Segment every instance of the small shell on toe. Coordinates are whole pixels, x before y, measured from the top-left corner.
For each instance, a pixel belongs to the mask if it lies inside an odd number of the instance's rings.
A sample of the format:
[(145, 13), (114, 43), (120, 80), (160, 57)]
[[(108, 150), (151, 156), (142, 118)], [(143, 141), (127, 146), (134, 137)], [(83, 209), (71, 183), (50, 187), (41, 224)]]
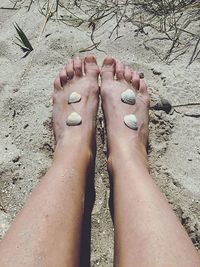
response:
[(74, 112), (72, 112), (68, 117), (66, 123), (68, 126), (73, 126), (80, 125), (82, 123), (82, 119), (80, 115), (78, 113)]
[(133, 114), (128, 114), (130, 115), (125, 115), (124, 118), (124, 122), (126, 126), (134, 130), (137, 130), (138, 129), (137, 120), (136, 116)]
[(133, 90), (129, 89), (125, 90), (127, 91), (122, 92), (121, 97), (122, 102), (123, 102), (130, 105), (134, 105), (136, 101), (136, 95)]
[(71, 104), (72, 103), (76, 103), (80, 101), (81, 99), (81, 95), (76, 92), (72, 92), (69, 97), (68, 99), (68, 103)]

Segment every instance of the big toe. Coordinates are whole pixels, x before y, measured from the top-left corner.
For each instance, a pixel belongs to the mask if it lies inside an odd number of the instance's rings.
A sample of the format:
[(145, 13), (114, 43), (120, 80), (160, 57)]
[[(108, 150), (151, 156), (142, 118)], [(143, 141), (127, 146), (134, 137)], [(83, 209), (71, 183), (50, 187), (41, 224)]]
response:
[(102, 80), (113, 80), (115, 75), (115, 71), (116, 61), (111, 57), (106, 57), (103, 62), (102, 68), (101, 70), (101, 74)]
[(84, 69), (86, 76), (88, 76), (93, 77), (97, 79), (99, 75), (99, 68), (97, 64), (97, 62), (95, 56), (89, 55), (90, 56), (86, 56), (84, 60)]

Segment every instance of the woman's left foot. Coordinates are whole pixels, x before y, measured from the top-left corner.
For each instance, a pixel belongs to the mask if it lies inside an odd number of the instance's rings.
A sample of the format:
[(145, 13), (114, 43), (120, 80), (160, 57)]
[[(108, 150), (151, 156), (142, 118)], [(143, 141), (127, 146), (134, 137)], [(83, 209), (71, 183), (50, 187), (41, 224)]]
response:
[[(109, 155), (110, 157), (110, 152), (115, 150), (118, 154), (121, 147), (127, 156), (130, 150), (133, 153), (143, 151), (144, 156), (146, 153), (146, 149), (148, 137), (149, 105), (150, 100), (145, 81), (139, 77), (139, 74), (123, 64), (110, 57), (108, 57), (104, 60), (101, 72), (102, 83), (101, 88), (102, 105), (105, 117), (108, 141)], [(122, 102), (122, 93), (129, 89), (135, 96), (135, 103), (130, 105)], [(125, 125), (125, 118), (128, 115), (133, 120), (137, 121), (135, 129), (131, 129)]]

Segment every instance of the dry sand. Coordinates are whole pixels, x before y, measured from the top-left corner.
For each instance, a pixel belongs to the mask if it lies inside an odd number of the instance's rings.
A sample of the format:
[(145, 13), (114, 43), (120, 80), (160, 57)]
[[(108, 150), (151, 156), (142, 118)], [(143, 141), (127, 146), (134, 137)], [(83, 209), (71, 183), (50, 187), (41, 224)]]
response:
[[(48, 22), (39, 43), (37, 41), (45, 18), (38, 12), (37, 4), (32, 5), (31, 11), (27, 13), (27, 7), (25, 3), (22, 8), (17, 10), (0, 10), (0, 118), (1, 122), (0, 141), (1, 156), (0, 161), (0, 232), (1, 238), (24, 203), (27, 196), (39, 181), (51, 164), (54, 144), (51, 122), (52, 107), (51, 100), (53, 79), (67, 59), (80, 53), (79, 51), (91, 45), (90, 33), (86, 24), (77, 29), (55, 21)], [(191, 114), (200, 114), (200, 106), (176, 108), (180, 113), (167, 114), (163, 111), (151, 111), (149, 160), (153, 176), (182, 222), (196, 247), (200, 248), (200, 118), (191, 116)], [(110, 30), (109, 24), (105, 25), (98, 33), (98, 37), (102, 42), (100, 47), (104, 52), (94, 50), (100, 65), (106, 53), (113, 56), (144, 73), (152, 99), (156, 100), (161, 96), (171, 101), (172, 105), (193, 102), (200, 102), (200, 59), (196, 60), (190, 67), (186, 68), (190, 55), (187, 54), (168, 65), (158, 59), (151, 51), (147, 51), (143, 45), (143, 40), (150, 37), (143, 34), (136, 36), (133, 25), (127, 23), (120, 28), (120, 38), (116, 40), (107, 38)], [(92, 225), (91, 266), (111, 267), (113, 255), (113, 227), (108, 205), (109, 193), (109, 185), (106, 167), (105, 145), (102, 136), (103, 129), (101, 121), (102, 116), (100, 111), (98, 121), (98, 148), (95, 179), (96, 197), (95, 205), (92, 214)], [(27, 57), (22, 59), (22, 52), (14, 43), (16, 33), (13, 25), (14, 21), (18, 23), (23, 29), (36, 49)], [(10, 3), (1, 0), (0, 7), (9, 7)], [(166, 47), (157, 43), (161, 51)], [(159, 75), (154, 74), (152, 69), (156, 69)]]

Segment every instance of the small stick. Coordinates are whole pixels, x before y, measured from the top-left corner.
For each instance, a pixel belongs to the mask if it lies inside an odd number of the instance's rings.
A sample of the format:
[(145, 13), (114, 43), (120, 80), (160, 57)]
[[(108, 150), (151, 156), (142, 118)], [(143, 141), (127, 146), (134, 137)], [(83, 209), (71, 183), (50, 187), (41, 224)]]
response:
[[(192, 64), (191, 63), (195, 60), (198, 55), (200, 51), (200, 49), (197, 54), (196, 53), (197, 49), (200, 42), (200, 36), (199, 39), (198, 39), (193, 52), (189, 62), (188, 66)], [(195, 55), (196, 54), (196, 57)]]
[(12, 7), (13, 8), (5, 7), (0, 7), (0, 9), (5, 10), (18, 10), (18, 8)]

